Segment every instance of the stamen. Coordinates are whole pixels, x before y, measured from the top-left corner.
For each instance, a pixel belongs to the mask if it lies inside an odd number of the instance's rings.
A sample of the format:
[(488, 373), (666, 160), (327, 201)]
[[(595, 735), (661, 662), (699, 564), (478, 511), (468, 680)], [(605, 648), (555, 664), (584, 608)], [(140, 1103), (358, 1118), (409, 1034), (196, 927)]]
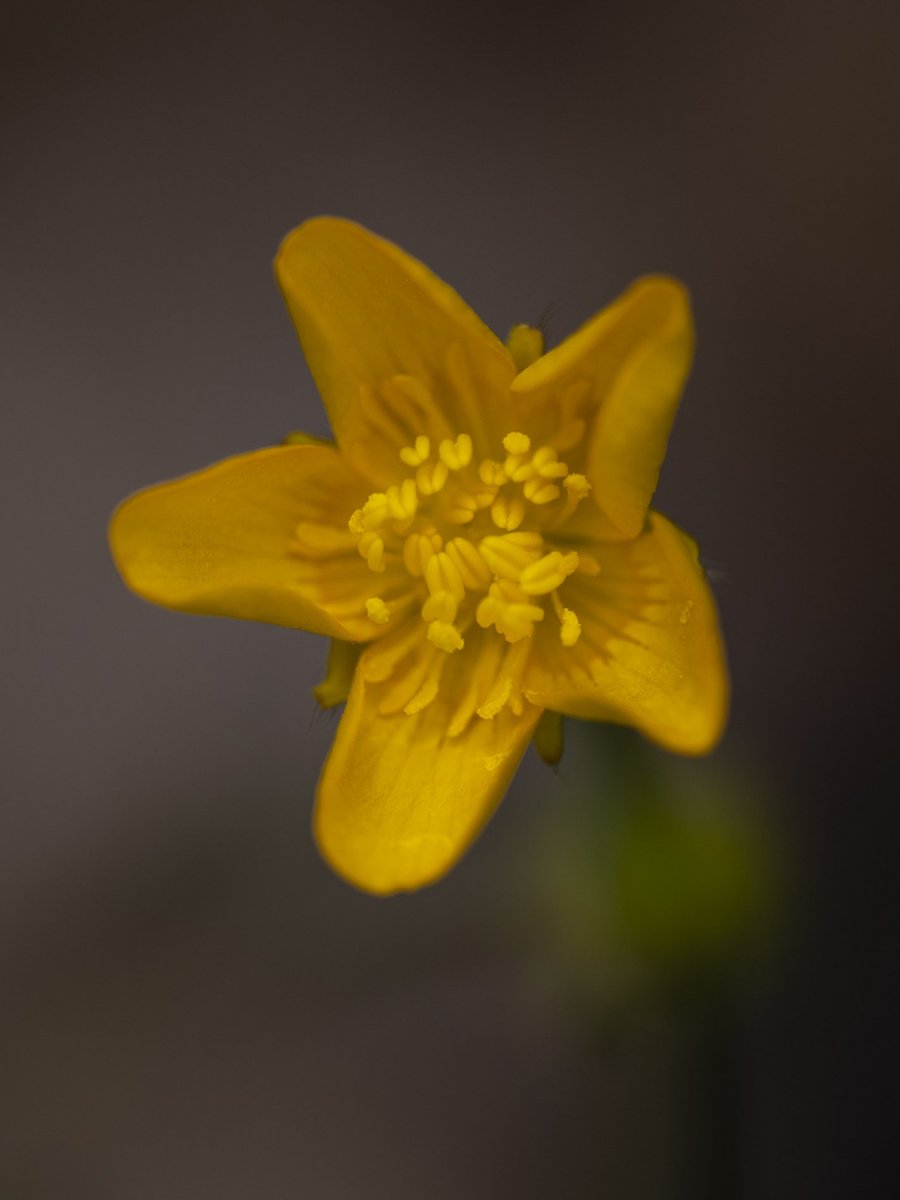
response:
[(537, 506), (549, 503), (558, 498), (561, 492), (557, 485), (547, 482), (539, 476), (527, 480), (523, 489), (524, 496)]
[(493, 579), (493, 573), (487, 565), (476, 547), (466, 538), (456, 537), (446, 544), (446, 551), (459, 572), (465, 588), (472, 590), (485, 589)]
[(458, 629), (452, 624), (436, 620), (429, 625), (427, 635), (429, 640), (440, 649), (448, 653), (462, 649), (465, 643)]
[(491, 508), (491, 518), (499, 528), (512, 531), (520, 527), (526, 511), (523, 501), (517, 497), (509, 498), (500, 495), (494, 502)]
[(533, 455), (532, 464), (537, 474), (545, 479), (560, 478), (566, 475), (568, 471), (567, 464), (558, 460), (558, 452), (551, 446), (543, 446)]
[(503, 536), (490, 536), (483, 538), (479, 544), (479, 550), (485, 562), (497, 576), (514, 581), (518, 581), (524, 570), (536, 561), (541, 543), (539, 534), (537, 547), (532, 543), (523, 544), (519, 539), (519, 535), (512, 534)]
[(576, 615), (572, 610), (564, 608), (562, 614), (560, 632), (560, 637), (562, 644), (566, 647), (572, 647), (577, 643), (581, 635), (582, 629), (581, 624)]
[(519, 456), (528, 453), (531, 445), (530, 438), (525, 434), (518, 432), (509, 432), (503, 439), (503, 445), (509, 454)]
[(489, 459), (484, 459), (479, 466), (479, 477), (485, 485), (499, 487), (509, 481), (502, 464)]
[(511, 481), (520, 483), (530, 479), (536, 474), (532, 461), (524, 456), (516, 455), (509, 455), (502, 466)]
[(566, 555), (558, 551), (552, 551), (530, 565), (521, 572), (518, 582), (525, 593), (531, 596), (549, 594), (559, 587), (570, 574), (577, 568), (579, 559), (578, 553), (573, 551)]
[(449, 591), (441, 591), (430, 595), (422, 607), (421, 616), (426, 622), (437, 621), (451, 623), (456, 619), (459, 603), (458, 599)]
[(388, 501), (385, 493), (372, 493), (361, 509), (356, 510), (351, 517), (348, 526), (351, 532), (355, 534), (361, 534), (366, 531), (378, 528), (388, 518)]
[[(529, 435), (513, 430), (501, 440), (506, 459), (473, 461), (473, 439), (468, 432), (446, 437), (447, 423), (430, 415), (429, 434), (414, 432), (415, 424), (397, 441), (399, 458), (412, 475), (370, 496), (348, 521), (359, 552), (374, 573), (392, 572), (377, 594), (364, 600), (365, 613), (374, 626), (386, 626), (416, 594), (426, 637), (417, 621), (403, 621), (367, 652), (365, 678), (386, 683), (379, 711), (416, 714), (435, 700), (447, 656), (466, 647), (463, 634), (476, 622), (477, 663), (465, 663), (459, 679), (463, 694), (452, 714), (448, 736), (459, 734), (476, 713), (489, 720), (507, 706), (516, 714), (524, 710), (523, 673), (537, 623), (543, 620), (551, 596), (563, 647), (575, 646), (583, 633), (579, 617), (559, 601), (558, 590), (572, 573), (597, 574), (601, 566), (590, 554), (554, 549), (546, 541), (591, 491), (590, 482), (560, 459), (561, 438), (554, 436), (534, 450)], [(395, 376), (381, 391), (407, 423), (434, 404), (428, 389), (412, 377)], [(350, 534), (328, 527), (297, 526), (298, 547), (308, 542), (310, 554), (333, 557), (350, 548)], [(540, 517), (540, 530), (524, 528), (531, 505), (550, 505), (565, 489), (564, 502)], [(583, 390), (569, 390), (561, 419), (579, 421)], [(348, 612), (359, 613), (358, 571), (348, 570), (346, 585)], [(474, 523), (479, 536), (444, 536), (452, 527)], [(453, 474), (459, 474), (449, 493), (435, 500)], [(468, 427), (478, 432), (477, 420)]]
[(554, 591), (552, 595), (552, 600), (556, 614), (560, 622), (560, 639), (563, 645), (568, 648), (574, 646), (578, 641), (582, 632), (581, 624), (576, 614), (571, 610), (563, 606), (558, 594)]
[(577, 569), (578, 573), (593, 577), (599, 574), (601, 570), (600, 564), (594, 556), (583, 552), (579, 552), (579, 564)]
[(417, 467), (424, 463), (430, 454), (430, 439), (424, 435), (418, 435), (413, 446), (403, 447), (399, 453), (400, 459), (407, 465), (411, 467)]
[(591, 485), (585, 476), (579, 473), (568, 474), (562, 483), (569, 496), (578, 501), (585, 498), (589, 493), (591, 489)]
[(425, 534), (410, 534), (406, 539), (403, 546), (403, 561), (408, 572), (415, 577), (420, 577), (424, 575), (428, 562), (435, 553), (441, 549), (442, 541), (438, 533), (433, 533), (429, 536)]
[(530, 637), (533, 633), (535, 623), (544, 617), (544, 609), (528, 602), (528, 596), (512, 581), (500, 580), (492, 584), (487, 596), (482, 599), (476, 611), (476, 621), (483, 629), (493, 625), (511, 643)]
[(420, 466), (416, 472), (415, 483), (418, 490), (423, 496), (430, 496), (441, 490), (449, 477), (449, 471), (447, 466), (442, 460), (433, 464), (427, 463)]
[(445, 514), (446, 519), (454, 524), (466, 524), (471, 522), (479, 508), (478, 498), (467, 492), (459, 491), (453, 494), (451, 503)]
[(465, 590), (460, 572), (446, 552), (442, 551), (436, 554), (429, 560), (425, 572), (425, 578), (429, 591), (433, 595), (443, 592), (448, 592), (461, 601), (465, 595)]
[(438, 450), (440, 458), (450, 470), (459, 471), (470, 463), (473, 450), (472, 438), (464, 432), (458, 436), (455, 441), (448, 439), (443, 440), (440, 444)]
[(363, 534), (359, 539), (358, 550), (361, 556), (365, 558), (371, 570), (379, 573), (384, 572), (386, 568), (383, 560), (384, 554), (384, 542), (377, 532), (370, 531)]
[(391, 517), (400, 522), (409, 522), (415, 516), (418, 505), (418, 498), (415, 481), (411, 479), (405, 479), (399, 486), (395, 485), (388, 488), (385, 494), (389, 512)]

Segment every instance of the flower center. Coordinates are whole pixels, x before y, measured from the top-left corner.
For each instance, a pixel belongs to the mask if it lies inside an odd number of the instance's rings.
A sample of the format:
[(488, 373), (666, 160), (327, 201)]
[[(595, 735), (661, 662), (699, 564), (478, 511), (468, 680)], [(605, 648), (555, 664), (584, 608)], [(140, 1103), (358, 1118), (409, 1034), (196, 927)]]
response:
[[(553, 537), (591, 490), (585, 475), (571, 472), (552, 446), (533, 447), (527, 434), (512, 431), (503, 438), (497, 458), (473, 459), (473, 440), (466, 432), (440, 442), (435, 449), (427, 436), (419, 435), (398, 454), (410, 473), (401, 482), (373, 495), (350, 517), (349, 530), (356, 536), (358, 549), (374, 575), (385, 573), (389, 564), (400, 563), (421, 597), (420, 611), (431, 644), (450, 654), (464, 647), (466, 630), (475, 622), (481, 629), (493, 629), (511, 645), (529, 638), (550, 609), (556, 618), (563, 647), (573, 647), (582, 633), (578, 616), (561, 602), (559, 589), (573, 572), (596, 574), (600, 567), (589, 555), (555, 546)], [(388, 623), (396, 603), (373, 594), (366, 602), (366, 615), (375, 625)]]

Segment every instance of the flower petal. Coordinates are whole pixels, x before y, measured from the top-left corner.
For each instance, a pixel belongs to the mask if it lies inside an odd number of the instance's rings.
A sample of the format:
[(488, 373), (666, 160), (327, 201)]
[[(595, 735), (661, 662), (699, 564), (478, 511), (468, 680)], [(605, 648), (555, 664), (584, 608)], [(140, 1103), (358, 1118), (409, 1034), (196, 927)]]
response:
[(577, 717), (631, 724), (668, 749), (683, 754), (702, 754), (710, 751), (721, 735), (727, 711), (728, 685), (724, 653), (713, 599), (693, 543), (661, 514), (652, 513), (648, 530), (635, 541), (598, 544), (590, 549), (602, 567), (596, 576), (573, 576), (567, 581), (562, 602), (576, 613), (583, 629), (577, 645), (565, 648), (551, 629), (541, 629), (526, 681), (525, 694), (533, 703)]
[(368, 640), (389, 627), (375, 628), (364, 613), (376, 577), (380, 594), (406, 586), (402, 571), (373, 576), (359, 554), (347, 526), (348, 516), (366, 495), (366, 485), (330, 447), (310, 444), (273, 448), (234, 457), (192, 475), (142, 491), (123, 502), (114, 515), (110, 527), (111, 552), (126, 583), (143, 598), (178, 610), (259, 620), (351, 640)]
[(337, 872), (357, 887), (378, 895), (413, 890), (436, 881), (449, 870), (479, 833), (501, 799), (528, 744), (541, 711), (527, 704), (519, 717), (506, 708), (492, 719), (473, 718), (461, 734), (447, 736), (453, 704), (439, 699), (415, 714), (384, 715), (379, 709), (386, 685), (365, 682), (364, 655), (319, 785), (314, 830), (323, 856)]
[(611, 523), (612, 536), (634, 537), (641, 531), (664, 457), (669, 434), (693, 354), (693, 332), (688, 294), (679, 282), (663, 276), (640, 279), (621, 296), (560, 345), (519, 375), (511, 388), (528, 412), (539, 418), (540, 411), (571, 396), (588, 425), (585, 470), (593, 488), (593, 498)]
[[(508, 429), (508, 386), (516, 371), (508, 351), (452, 289), (404, 251), (349, 221), (321, 216), (302, 225), (285, 238), (275, 261), (277, 277), (340, 447), (363, 471), (376, 480), (397, 469), (397, 451), (423, 433), (435, 438), (469, 432), (477, 441), (496, 425), (504, 434)], [(487, 395), (499, 411), (495, 415), (484, 402)]]

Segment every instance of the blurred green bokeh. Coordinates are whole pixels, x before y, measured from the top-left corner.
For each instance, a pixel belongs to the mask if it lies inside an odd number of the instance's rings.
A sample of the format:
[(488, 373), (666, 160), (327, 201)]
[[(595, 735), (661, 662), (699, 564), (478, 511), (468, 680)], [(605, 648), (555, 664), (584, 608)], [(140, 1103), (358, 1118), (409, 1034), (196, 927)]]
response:
[(728, 761), (678, 760), (657, 751), (628, 729), (579, 725), (570, 730), (575, 750), (564, 820), (554, 822), (537, 851), (544, 862), (535, 923), (547, 952), (569, 986), (603, 1009), (645, 993), (679, 987), (731, 987), (762, 965), (777, 933), (782, 904), (783, 857), (780, 841), (767, 808), (764, 787)]

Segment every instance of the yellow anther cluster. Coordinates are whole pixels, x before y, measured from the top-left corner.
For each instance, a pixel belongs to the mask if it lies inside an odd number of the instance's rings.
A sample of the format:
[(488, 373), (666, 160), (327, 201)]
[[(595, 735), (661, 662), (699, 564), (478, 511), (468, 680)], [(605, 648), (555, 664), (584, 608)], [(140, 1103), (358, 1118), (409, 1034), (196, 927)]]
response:
[[(552, 534), (591, 490), (586, 476), (571, 472), (554, 445), (533, 446), (529, 435), (515, 430), (502, 439), (503, 458), (473, 460), (474, 444), (467, 432), (441, 439), (435, 447), (432, 439), (421, 433), (400, 449), (399, 458), (411, 474), (382, 492), (373, 493), (350, 518), (349, 529), (356, 536), (358, 549), (373, 572), (387, 575), (387, 595), (419, 594), (418, 604), (431, 646), (450, 654), (464, 648), (467, 628), (494, 629), (509, 645), (518, 667), (504, 666), (491, 693), (472, 709), (487, 717), (507, 704), (520, 704), (516, 672), (521, 673), (528, 654), (527, 641), (545, 616), (548, 597), (559, 624), (559, 638), (564, 647), (574, 647), (581, 635), (581, 623), (573, 610), (564, 606), (557, 593), (574, 573), (597, 574), (600, 565), (589, 554), (553, 548)], [(430, 668), (415, 694), (402, 705), (405, 712), (417, 712), (436, 696), (441, 668)], [(390, 604), (377, 595), (366, 601), (366, 615), (376, 625), (386, 625), (407, 599)], [(397, 376), (392, 384), (412, 395), (416, 382)], [(393, 573), (399, 570), (407, 580), (406, 591)]]

